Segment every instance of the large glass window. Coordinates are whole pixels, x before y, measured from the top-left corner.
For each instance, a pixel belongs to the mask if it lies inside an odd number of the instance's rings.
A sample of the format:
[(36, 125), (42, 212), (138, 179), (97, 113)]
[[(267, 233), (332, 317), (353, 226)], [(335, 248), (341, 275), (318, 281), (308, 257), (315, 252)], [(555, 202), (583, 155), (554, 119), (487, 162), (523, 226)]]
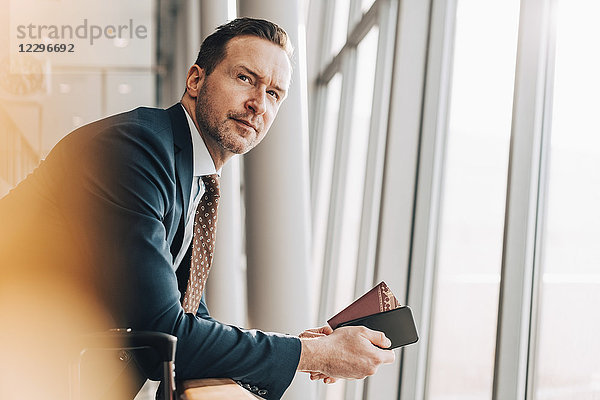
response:
[[(348, 155), (348, 162), (344, 169), (343, 178), (346, 182), (343, 195), (344, 202), (342, 220), (339, 229), (341, 247), (337, 261), (338, 276), (335, 285), (334, 310), (342, 310), (355, 299), (355, 295), (358, 249), (360, 240), (360, 232), (367, 153), (370, 129), (377, 57), (378, 29), (375, 25), (358, 45), (356, 51), (356, 78), (354, 84), (354, 95), (351, 116), (350, 132), (340, 132), (349, 138)], [(343, 399), (346, 388), (346, 381), (342, 381), (328, 388), (327, 400)]]
[(591, 400), (600, 398), (600, 320), (597, 309), (600, 302), (600, 167), (600, 122), (597, 117), (600, 106), (600, 49), (597, 44), (600, 33), (598, 18), (600, 14), (600, 3), (592, 0), (562, 0), (557, 15), (557, 35), (551, 134), (547, 188), (545, 199), (545, 218), (542, 231), (542, 243), (539, 322), (536, 341), (537, 353), (535, 359), (534, 400)]
[[(316, 271), (322, 272), (318, 319), (324, 321), (351, 303), (364, 288), (372, 284), (374, 267), (358, 260), (373, 241), (370, 227), (377, 226), (378, 218), (369, 212), (373, 197), (381, 192), (380, 187), (372, 184), (371, 176), (381, 177), (383, 163), (373, 163), (374, 156), (385, 137), (386, 119), (381, 117), (381, 111), (388, 108), (390, 79), (384, 75), (392, 72), (394, 32), (390, 24), (395, 22), (397, 10), (394, 3), (382, 0), (337, 0), (319, 5), (326, 11), (322, 53), (325, 60), (317, 77), (315, 92), (317, 96), (311, 147), (311, 164), (313, 221), (313, 258)], [(363, 383), (341, 381), (334, 385), (321, 386), (319, 398), (333, 400), (362, 396)]]
[(321, 284), (321, 278), (326, 239), (326, 224), (321, 222), (327, 220), (330, 204), (332, 181), (332, 172), (334, 164), (334, 158), (335, 144), (337, 137), (339, 114), (341, 95), (342, 75), (337, 72), (324, 88), (326, 97), (324, 113), (319, 130), (319, 147), (314, 150), (317, 165), (313, 167), (313, 181), (312, 203), (314, 219), (313, 230), (313, 263), (317, 272), (314, 282), (316, 288)]
[(428, 366), (427, 399), (491, 399), (501, 264), (509, 146), (517, 39), (519, 6), (519, 0), (458, 0), (457, 7), (448, 130), (447, 131), (436, 266), (430, 358)]
[(361, 0), (361, 8), (362, 12), (367, 12), (374, 2), (374, 0)]
[(347, 37), (348, 23), (350, 7), (350, 0), (335, 0), (335, 10), (332, 14), (332, 29), (330, 47), (330, 53), (332, 56), (339, 52), (345, 43)]
[(341, 230), (342, 240), (341, 238), (342, 248), (340, 252), (338, 271), (341, 271), (337, 284), (335, 309), (339, 311), (354, 300), (355, 281), (362, 207), (370, 122), (372, 111), (372, 104), (375, 76), (375, 65), (377, 58), (378, 28), (374, 26), (357, 47), (357, 70), (355, 84), (355, 92), (352, 116), (351, 131), (342, 133), (350, 136), (349, 161), (346, 170), (346, 180), (348, 184), (345, 186), (343, 226)]

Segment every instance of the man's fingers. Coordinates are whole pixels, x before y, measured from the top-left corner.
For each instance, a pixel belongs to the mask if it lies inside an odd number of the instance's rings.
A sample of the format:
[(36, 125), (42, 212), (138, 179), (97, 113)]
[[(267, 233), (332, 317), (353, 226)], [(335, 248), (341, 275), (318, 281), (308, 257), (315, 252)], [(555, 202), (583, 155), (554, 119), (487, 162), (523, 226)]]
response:
[(368, 339), (375, 345), (382, 348), (386, 349), (391, 346), (391, 341), (387, 338), (383, 332), (377, 331), (372, 330), (364, 327), (363, 335)]
[(302, 332), (299, 336), (301, 338), (313, 338), (317, 337), (326, 336), (325, 334), (312, 331), (304, 331), (306, 332)]
[(395, 352), (392, 350), (382, 350), (383, 354), (382, 359), (382, 363), (385, 364), (390, 364), (394, 362), (395, 360)]
[(333, 329), (327, 324), (324, 325), (324, 326), (317, 328), (313, 329), (313, 331), (326, 335), (333, 333)]
[[(333, 383), (337, 380), (333, 377), (348, 379), (360, 379), (375, 374), (380, 365), (394, 362), (395, 356), (393, 350), (386, 350), (391, 346), (391, 342), (382, 332), (376, 331), (360, 326), (343, 327), (328, 335), (328, 330), (325, 326), (317, 330), (323, 337), (306, 338), (302, 339), (303, 350), (300, 363), (297, 370), (309, 372), (311, 380), (322, 380), (326, 383)], [(303, 335), (319, 335), (313, 329)], [(306, 345), (306, 353), (303, 349)], [(314, 357), (319, 354), (319, 358)]]
[(308, 329), (303, 332), (298, 336), (301, 338), (310, 338), (329, 335), (333, 333), (333, 329), (327, 324), (319, 328), (316, 328)]
[(310, 375), (310, 379), (314, 381), (315, 380), (321, 380), (321, 379), (327, 384), (331, 384), (336, 382), (338, 380), (335, 378), (331, 377), (319, 372), (311, 372)]

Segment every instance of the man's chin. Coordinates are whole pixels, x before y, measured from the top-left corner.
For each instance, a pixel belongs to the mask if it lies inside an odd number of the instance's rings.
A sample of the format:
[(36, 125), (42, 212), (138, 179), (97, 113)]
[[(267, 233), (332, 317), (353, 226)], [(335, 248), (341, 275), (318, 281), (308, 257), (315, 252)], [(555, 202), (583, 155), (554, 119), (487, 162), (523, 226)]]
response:
[(255, 147), (255, 144), (247, 141), (239, 137), (238, 140), (222, 140), (221, 143), (222, 147), (231, 153), (240, 155), (248, 152)]

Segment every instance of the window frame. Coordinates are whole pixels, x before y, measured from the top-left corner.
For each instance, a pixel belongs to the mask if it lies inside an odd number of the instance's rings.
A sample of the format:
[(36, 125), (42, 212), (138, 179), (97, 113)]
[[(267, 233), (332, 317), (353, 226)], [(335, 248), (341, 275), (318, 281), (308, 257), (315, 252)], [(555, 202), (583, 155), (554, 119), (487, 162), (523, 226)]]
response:
[[(383, 165), (389, 104), (394, 47), (395, 22), (398, 2), (394, 0), (376, 0), (364, 15), (360, 9), (360, 1), (352, 0), (350, 4), (349, 23), (347, 40), (340, 51), (321, 67), (321, 71), (317, 78), (317, 96), (312, 139), (311, 166), (312, 204), (313, 210), (319, 207), (315, 193), (321, 174), (321, 160), (328, 155), (320, 154), (318, 150), (322, 141), (320, 128), (323, 124), (324, 117), (323, 106), (327, 100), (326, 84), (339, 72), (342, 80), (341, 98), (336, 135), (331, 197), (329, 201), (325, 253), (324, 258), (319, 313), (319, 320), (327, 319), (334, 312), (332, 308), (335, 291), (334, 286), (338, 272), (335, 266), (341, 244), (339, 230), (344, 205), (343, 190), (345, 186), (344, 167), (349, 161), (349, 135), (341, 134), (350, 130), (356, 74), (356, 58), (357, 46), (370, 30), (377, 25), (379, 29), (374, 91), (378, 94), (373, 97), (365, 180), (366, 184), (362, 195), (364, 200), (361, 221), (360, 239), (358, 255), (360, 268), (357, 268), (357, 286), (354, 291), (361, 294), (373, 281), (380, 198), (383, 174)], [(326, 20), (330, 19), (334, 11), (334, 2), (328, 2)], [(327, 28), (325, 43), (331, 36), (331, 31)], [(328, 46), (323, 46), (322, 55), (329, 52)]]
[[(320, 207), (328, 207), (327, 219), (318, 312), (318, 321), (324, 321), (334, 314), (335, 286), (338, 275), (338, 261), (341, 248), (341, 230), (345, 198), (344, 193), (346, 182), (345, 167), (349, 161), (350, 135), (342, 134), (351, 130), (357, 63), (357, 47), (374, 26), (378, 27), (377, 54), (375, 69), (374, 95), (372, 100), (365, 174), (365, 185), (362, 193), (356, 194), (363, 196), (357, 258), (356, 269), (356, 282), (353, 291), (356, 298), (372, 287), (375, 280), (386, 151), (386, 144), (388, 140), (388, 126), (395, 48), (396, 28), (399, 0), (376, 0), (366, 12), (362, 12), (360, 0), (351, 0), (346, 42), (336, 55), (330, 56), (331, 28), (335, 2), (326, 2), (323, 6), (325, 12), (323, 34), (324, 39), (320, 54), (322, 60), (326, 60), (320, 66), (314, 90), (316, 95), (311, 139), (311, 203), (314, 216)], [(321, 150), (324, 139), (321, 128), (324, 124), (327, 99), (327, 85), (336, 74), (341, 74), (341, 92), (334, 154), (322, 154)], [(320, 204), (317, 192), (320, 184), (323, 157), (334, 157), (331, 195), (326, 204)], [(364, 389), (363, 382), (353, 381), (346, 384), (345, 398), (361, 397)], [(313, 221), (314, 228), (320, 221)]]
[[(314, 91), (315, 96), (311, 142), (311, 182), (313, 190), (313, 209), (317, 206), (314, 193), (319, 177), (319, 139), (327, 93), (323, 88), (336, 73), (342, 74), (342, 91), (337, 130), (332, 193), (328, 203), (327, 237), (320, 294), (319, 321), (329, 318), (337, 272), (334, 267), (339, 241), (338, 227), (343, 201), (340, 169), (347, 160), (347, 142), (339, 132), (347, 131), (356, 70), (356, 46), (389, 5), (396, 7), (398, 12), (386, 14), (386, 35), (380, 24), (378, 60), (383, 50), (387, 58), (384, 77), (380, 74), (378, 61), (375, 93), (385, 86), (388, 91), (373, 103), (366, 179), (371, 183), (365, 186), (355, 292), (357, 296), (383, 278), (413, 310), (421, 338), (419, 344), (401, 350), (398, 362), (380, 369), (379, 373), (365, 381), (362, 398), (372, 398), (411, 400), (425, 398), (429, 357), (429, 343), (440, 205), (442, 167), (448, 122), (449, 90), (452, 66), (454, 32), (457, 0), (432, 0), (419, 2), (376, 0), (368, 12), (362, 14), (359, 0), (351, 0), (347, 41), (338, 54), (331, 56), (327, 44), (331, 37), (329, 25), (336, 2), (325, 2), (324, 31), (320, 67)], [(521, 0), (506, 199), (504, 235), (492, 399), (515, 398), (532, 398), (537, 317), (537, 295), (540, 273), (539, 247), (543, 213), (551, 116), (553, 65), (555, 38), (553, 32), (556, 0)], [(362, 384), (351, 384), (346, 392), (346, 399), (359, 397)], [(382, 45), (382, 36), (392, 38)], [(398, 387), (388, 384), (394, 380), (399, 381)]]
[[(537, 248), (543, 216), (543, 198), (546, 170), (546, 152), (550, 123), (550, 108), (552, 100), (553, 59), (554, 55), (553, 16), (556, 0), (521, 0), (511, 135), (502, 263), (492, 399), (518, 399), (532, 398), (532, 380), (534, 366), (529, 361), (535, 350), (537, 291), (539, 276), (539, 252)], [(429, 337), (431, 320), (432, 290), (435, 277), (435, 250), (437, 243), (440, 197), (440, 177), (447, 124), (449, 75), (451, 71), (452, 43), (457, 0), (432, 0), (431, 24), (421, 142), (419, 170), (410, 271), (408, 302), (421, 317), (419, 323), (421, 338), (420, 347), (405, 350), (400, 399), (424, 399), (429, 359)]]

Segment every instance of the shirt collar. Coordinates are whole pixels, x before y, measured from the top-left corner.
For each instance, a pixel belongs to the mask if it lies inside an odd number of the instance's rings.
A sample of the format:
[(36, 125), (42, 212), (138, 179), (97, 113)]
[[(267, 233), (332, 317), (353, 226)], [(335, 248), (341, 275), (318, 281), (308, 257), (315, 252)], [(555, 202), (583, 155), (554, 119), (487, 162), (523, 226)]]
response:
[(182, 103), (181, 105), (185, 112), (191, 135), (193, 155), (193, 175), (197, 177), (200, 176), (215, 174), (221, 175), (221, 170), (216, 171), (212, 158), (192, 119), (185, 108)]

